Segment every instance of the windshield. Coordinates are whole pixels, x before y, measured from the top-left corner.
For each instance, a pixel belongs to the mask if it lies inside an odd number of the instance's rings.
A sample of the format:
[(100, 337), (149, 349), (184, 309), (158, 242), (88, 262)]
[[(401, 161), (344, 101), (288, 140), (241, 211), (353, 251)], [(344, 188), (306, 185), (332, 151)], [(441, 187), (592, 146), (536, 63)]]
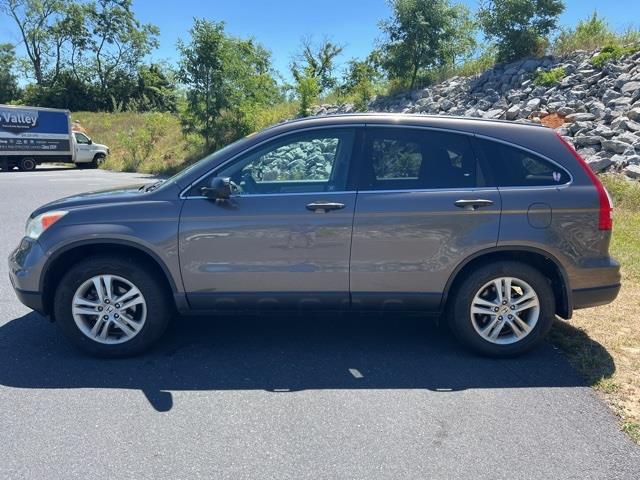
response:
[(241, 143), (246, 141), (249, 137), (244, 137), (220, 149), (185, 168), (168, 179), (162, 183), (168, 184), (174, 182), (180, 183), (181, 180), (188, 175), (191, 171), (195, 169), (199, 166), (208, 162), (215, 162), (215, 160), (224, 155), (227, 151)]

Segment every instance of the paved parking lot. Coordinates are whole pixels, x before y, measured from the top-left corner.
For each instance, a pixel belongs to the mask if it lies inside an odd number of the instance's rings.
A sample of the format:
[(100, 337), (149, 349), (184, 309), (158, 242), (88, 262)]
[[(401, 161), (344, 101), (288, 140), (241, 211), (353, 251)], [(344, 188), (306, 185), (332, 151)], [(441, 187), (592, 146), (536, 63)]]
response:
[(561, 479), (640, 478), (640, 449), (619, 432), (615, 418), (589, 388), (582, 385), (561, 354), (548, 345), (521, 359), (502, 361), (482, 359), (465, 352), (446, 334), (421, 318), (324, 315), (176, 319), (165, 338), (150, 354), (135, 359), (108, 361), (84, 357), (67, 344), (56, 327), (19, 304), (10, 288), (5, 258), (21, 237), (27, 215), (42, 203), (79, 192), (144, 181), (144, 176), (100, 171), (41, 169), (30, 173), (14, 172), (0, 173), (0, 416), (0, 478), (120, 478), (144, 479), (177, 478), (342, 478), (365, 479), (388, 478)]

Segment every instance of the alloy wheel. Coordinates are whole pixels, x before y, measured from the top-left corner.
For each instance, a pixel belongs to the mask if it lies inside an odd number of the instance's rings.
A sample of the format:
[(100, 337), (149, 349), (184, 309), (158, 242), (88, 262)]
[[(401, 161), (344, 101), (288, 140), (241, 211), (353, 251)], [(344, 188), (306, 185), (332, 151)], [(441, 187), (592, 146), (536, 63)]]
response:
[(139, 289), (130, 281), (120, 276), (104, 274), (93, 277), (82, 283), (73, 296), (72, 305), (72, 315), (77, 326), (83, 334), (92, 340), (104, 344), (117, 344), (129, 341), (141, 331), (145, 323), (147, 315), (147, 306), (144, 297)]

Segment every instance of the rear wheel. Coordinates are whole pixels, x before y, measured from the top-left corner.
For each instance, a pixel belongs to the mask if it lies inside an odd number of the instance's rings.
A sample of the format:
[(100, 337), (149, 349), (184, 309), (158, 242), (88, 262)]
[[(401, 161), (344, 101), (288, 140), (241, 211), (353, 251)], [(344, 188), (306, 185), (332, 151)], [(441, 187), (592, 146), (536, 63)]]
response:
[(135, 355), (149, 348), (163, 333), (169, 321), (171, 309), (162, 283), (133, 261), (127, 261), (113, 256), (96, 256), (88, 259), (72, 267), (62, 279), (55, 294), (54, 303), (55, 318), (65, 335), (79, 348), (93, 355), (108, 357), (123, 357)]
[(455, 334), (463, 343), (481, 354), (497, 357), (506, 357), (519, 355), (533, 348), (541, 342), (551, 328), (555, 313), (555, 303), (554, 296), (548, 281), (539, 271), (525, 264), (514, 262), (497, 262), (479, 268), (466, 278), (453, 294), (449, 315), (450, 324)]
[(19, 165), (19, 169), (22, 171), (32, 171), (36, 169), (37, 163), (33, 158), (29, 157), (25, 157), (20, 160)]

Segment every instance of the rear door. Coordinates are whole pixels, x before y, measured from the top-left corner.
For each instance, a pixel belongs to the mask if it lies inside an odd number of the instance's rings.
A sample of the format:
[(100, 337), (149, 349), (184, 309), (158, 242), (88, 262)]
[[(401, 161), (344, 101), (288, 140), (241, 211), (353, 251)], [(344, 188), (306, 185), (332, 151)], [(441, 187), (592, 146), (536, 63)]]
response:
[(360, 169), (352, 246), (350, 281), (353, 307), (361, 308), (439, 309), (443, 290), (454, 269), (468, 257), (478, 251), (495, 246), (498, 238), (501, 207), (500, 196), (496, 187), (486, 187), (468, 135), (460, 133), (414, 128), (367, 126), (362, 162)]

